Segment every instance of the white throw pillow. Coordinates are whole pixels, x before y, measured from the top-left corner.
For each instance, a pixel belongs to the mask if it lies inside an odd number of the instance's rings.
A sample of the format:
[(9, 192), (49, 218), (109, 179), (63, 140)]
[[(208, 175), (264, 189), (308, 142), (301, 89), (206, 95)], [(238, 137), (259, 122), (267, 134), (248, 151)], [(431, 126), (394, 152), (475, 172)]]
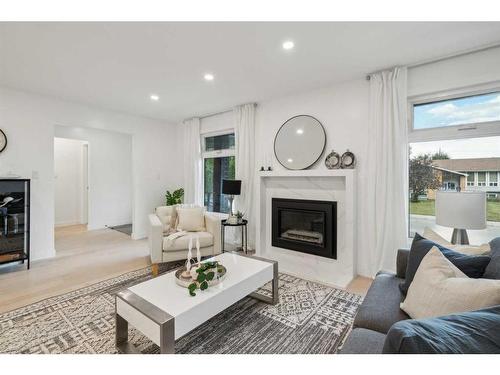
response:
[(177, 217), (176, 212), (176, 205), (170, 206), (161, 206), (156, 208), (155, 212), (163, 226), (163, 233), (167, 234), (175, 230), (175, 226)]
[(205, 230), (204, 225), (204, 207), (192, 207), (188, 208), (184, 207), (177, 207), (177, 230), (182, 231), (192, 231), (196, 232)]
[(468, 255), (481, 255), (489, 253), (491, 251), (490, 246), (488, 243), (477, 246), (469, 245), (457, 245), (453, 244), (445, 239), (437, 233), (426, 226), (423, 233), (423, 237), (436, 243), (440, 245), (458, 252)]
[(408, 290), (406, 298), (400, 306), (411, 318), (420, 319), (476, 310), (487, 307), (500, 304), (500, 280), (469, 278), (455, 266), (434, 246), (424, 257)]

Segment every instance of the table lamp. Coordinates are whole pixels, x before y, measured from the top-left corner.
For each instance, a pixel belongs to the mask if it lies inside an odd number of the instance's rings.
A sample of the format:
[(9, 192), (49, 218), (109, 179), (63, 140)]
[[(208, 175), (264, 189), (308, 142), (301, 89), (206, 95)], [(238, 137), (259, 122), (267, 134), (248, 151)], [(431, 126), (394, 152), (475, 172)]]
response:
[(237, 222), (237, 218), (233, 215), (233, 206), (234, 196), (236, 195), (240, 195), (241, 193), (241, 180), (229, 180), (223, 179), (222, 184), (222, 193), (229, 196), (230, 207), (230, 211), (228, 221), (230, 223)]
[(466, 230), (468, 229), (477, 230), (486, 228), (486, 196), (485, 192), (458, 192), (438, 191), (436, 195), (435, 211), (436, 219), (436, 224), (443, 226), (454, 228), (451, 241), (454, 244), (469, 244), (468, 236)]

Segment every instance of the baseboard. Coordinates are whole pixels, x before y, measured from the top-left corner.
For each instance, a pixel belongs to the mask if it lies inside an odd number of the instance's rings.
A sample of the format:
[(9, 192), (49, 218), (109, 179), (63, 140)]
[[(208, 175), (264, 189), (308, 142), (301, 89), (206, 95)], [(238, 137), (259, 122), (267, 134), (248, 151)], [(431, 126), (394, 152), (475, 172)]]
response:
[(60, 227), (76, 225), (80, 225), (82, 224), (80, 220), (79, 222), (78, 220), (76, 221), (58, 222), (54, 224), (54, 227)]

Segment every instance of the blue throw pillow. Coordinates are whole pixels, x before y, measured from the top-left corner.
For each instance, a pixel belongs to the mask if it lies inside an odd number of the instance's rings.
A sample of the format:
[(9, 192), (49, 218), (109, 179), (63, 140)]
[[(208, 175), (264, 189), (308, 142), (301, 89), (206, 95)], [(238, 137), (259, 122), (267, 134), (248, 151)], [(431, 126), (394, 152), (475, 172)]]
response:
[(481, 278), (483, 275), (487, 266), (490, 261), (490, 257), (482, 255), (477, 256), (467, 255), (451, 250), (423, 237), (416, 233), (412, 243), (408, 258), (405, 281), (399, 286), (402, 293), (406, 295), (409, 287), (422, 260), (432, 247), (436, 246), (448, 260), (469, 277), (474, 278)]
[(497, 237), (490, 242), (491, 254), (491, 260), (486, 268), (485, 272), (483, 276), (484, 278), (495, 279), (500, 279), (500, 237)]
[(500, 353), (500, 305), (480, 310), (427, 319), (406, 320), (395, 323), (388, 332), (384, 342), (383, 353), (390, 354), (402, 353), (409, 354), (432, 354), (436, 353), (443, 354), (489, 354)]

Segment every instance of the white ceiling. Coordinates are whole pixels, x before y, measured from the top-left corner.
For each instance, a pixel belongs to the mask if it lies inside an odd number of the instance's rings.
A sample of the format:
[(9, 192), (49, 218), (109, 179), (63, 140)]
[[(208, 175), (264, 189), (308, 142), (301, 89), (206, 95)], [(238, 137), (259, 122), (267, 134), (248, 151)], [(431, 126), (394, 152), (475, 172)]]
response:
[[(166, 22), (162, 23), (0, 23), (0, 85), (48, 95), (140, 115), (173, 121), (226, 109), (234, 105), (254, 101), (260, 101), (363, 77), (367, 73), (391, 66), (434, 58), (500, 41), (500, 22), (462, 23), (449, 22), (431, 23), (360, 23), (178, 23)], [(282, 51), (281, 43), (291, 38), (297, 47), (292, 51)], [(211, 72), (216, 76), (213, 82), (203, 81), (204, 72)], [(160, 95), (160, 101), (152, 102), (148, 96), (153, 93)]]

